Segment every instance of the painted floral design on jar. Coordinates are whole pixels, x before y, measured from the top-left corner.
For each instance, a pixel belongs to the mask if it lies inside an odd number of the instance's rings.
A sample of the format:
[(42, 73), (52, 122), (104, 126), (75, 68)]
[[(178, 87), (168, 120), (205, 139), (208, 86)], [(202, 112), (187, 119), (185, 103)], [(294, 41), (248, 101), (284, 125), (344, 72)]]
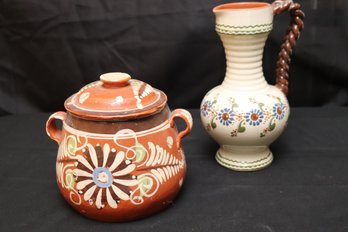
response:
[[(92, 138), (85, 136), (84, 132), (78, 135), (70, 134), (77, 131), (65, 124), (66, 133), (60, 145), (56, 169), (58, 183), (63, 194), (72, 205), (78, 207), (87, 207), (82, 210), (91, 211), (95, 210), (104, 212), (114, 208), (115, 215), (131, 205), (141, 205), (151, 201), (157, 197), (162, 188), (169, 184), (170, 185), (181, 187), (186, 167), (184, 155), (181, 150), (177, 153), (172, 153), (177, 149), (175, 145), (166, 143), (169, 141), (175, 143), (172, 137), (168, 132), (167, 126), (148, 132), (151, 138), (141, 135), (129, 129), (120, 130), (116, 134), (104, 135), (101, 142), (99, 138)], [(166, 142), (156, 143), (151, 140), (159, 135), (166, 135)]]
[(221, 110), (220, 111), (218, 115), (218, 119), (222, 125), (227, 126), (228, 126), (233, 122), (234, 118), (234, 114), (232, 110), (228, 108), (225, 108)]
[(264, 116), (263, 112), (257, 109), (252, 109), (249, 113), (248, 111), (244, 117), (246, 121), (249, 125), (256, 126), (260, 125), (260, 124), (263, 120)]
[(82, 150), (86, 158), (82, 156), (78, 156), (77, 167), (74, 171), (77, 177), (77, 183), (76, 187), (80, 195), (83, 195), (83, 199), (92, 205), (94, 202), (98, 209), (104, 208), (106, 203), (112, 208), (117, 208), (117, 206), (120, 202), (120, 200), (129, 200), (130, 190), (129, 186), (134, 186), (138, 184), (135, 176), (129, 174), (136, 168), (135, 164), (132, 164), (130, 160), (125, 159), (125, 155), (123, 151), (117, 153), (115, 149), (110, 150), (110, 146), (104, 143), (103, 150), (99, 144), (95, 147), (89, 144), (88, 143), (87, 148)]

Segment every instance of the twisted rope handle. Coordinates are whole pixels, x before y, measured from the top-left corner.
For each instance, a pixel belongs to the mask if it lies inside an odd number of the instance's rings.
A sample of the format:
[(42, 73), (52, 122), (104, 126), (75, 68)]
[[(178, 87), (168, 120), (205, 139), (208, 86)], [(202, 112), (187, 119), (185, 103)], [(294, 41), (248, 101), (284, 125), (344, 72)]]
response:
[(286, 96), (288, 93), (289, 67), (291, 60), (290, 56), (292, 55), (292, 52), (297, 40), (299, 39), (301, 31), (304, 27), (304, 23), (303, 20), (305, 16), (304, 12), (300, 9), (302, 5), (295, 3), (291, 0), (277, 0), (272, 3), (273, 9), (273, 14), (277, 15), (286, 11), (289, 11), (291, 19), (290, 24), (283, 42), (281, 46), (281, 49), (278, 55), (278, 60), (276, 66), (276, 85)]

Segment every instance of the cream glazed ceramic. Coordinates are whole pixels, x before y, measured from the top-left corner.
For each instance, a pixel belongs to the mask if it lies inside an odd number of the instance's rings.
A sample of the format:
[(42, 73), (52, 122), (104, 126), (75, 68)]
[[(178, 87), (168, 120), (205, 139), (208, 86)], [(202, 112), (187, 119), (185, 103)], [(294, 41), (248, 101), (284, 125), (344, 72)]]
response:
[(273, 5), (266, 3), (234, 3), (221, 5), (214, 8), (214, 12), (216, 16), (216, 28), (225, 49), (227, 66), (224, 82), (208, 92), (201, 103), (201, 118), (203, 125), (214, 140), (221, 145), (215, 156), (218, 163), (227, 168), (239, 171), (252, 171), (264, 168), (272, 163), (273, 155), (268, 146), (284, 131), (290, 112), (289, 104), (285, 95), (282, 91), (287, 92), (287, 85), (279, 87), (280, 83), (276, 86), (269, 85), (266, 81), (263, 73), (262, 64), (263, 51), (268, 35), (272, 29), (274, 9), (283, 1), (279, 1)]

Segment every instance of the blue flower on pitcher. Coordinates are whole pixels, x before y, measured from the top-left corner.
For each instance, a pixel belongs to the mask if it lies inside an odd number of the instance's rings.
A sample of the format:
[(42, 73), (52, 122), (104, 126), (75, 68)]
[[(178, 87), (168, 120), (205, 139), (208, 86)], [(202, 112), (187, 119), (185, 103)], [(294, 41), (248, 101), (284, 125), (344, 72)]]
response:
[(273, 111), (272, 109), (274, 117), (276, 117), (276, 119), (281, 120), (284, 118), (286, 110), (284, 105), (280, 103), (276, 103), (273, 107)]
[(225, 108), (221, 110), (220, 111), (218, 114), (218, 119), (222, 125), (226, 126), (230, 125), (233, 121), (234, 120), (234, 116), (235, 116), (231, 109), (227, 108)]
[(249, 125), (256, 126), (260, 125), (260, 124), (263, 120), (264, 119), (264, 115), (262, 111), (257, 109), (253, 109), (244, 116), (244, 117), (246, 121)]
[(211, 109), (212, 103), (208, 100), (204, 102), (203, 101), (201, 108), (201, 112), (204, 117), (208, 116), (209, 113)]

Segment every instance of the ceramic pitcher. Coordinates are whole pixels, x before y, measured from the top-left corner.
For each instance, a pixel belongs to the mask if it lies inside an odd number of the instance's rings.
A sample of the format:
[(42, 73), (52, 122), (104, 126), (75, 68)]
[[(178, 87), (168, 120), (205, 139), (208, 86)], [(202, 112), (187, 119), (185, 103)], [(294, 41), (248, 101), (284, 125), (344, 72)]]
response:
[[(252, 171), (264, 168), (272, 163), (273, 155), (269, 148), (270, 144), (283, 132), (288, 120), (290, 109), (286, 96), (288, 92), (288, 75), (290, 60), (290, 55), (304, 25), (303, 22), (304, 14), (300, 9), (300, 5), (289, 0), (279, 0), (270, 4), (262, 2), (244, 2), (219, 5), (213, 9), (216, 19), (216, 30), (224, 46), (227, 64), (226, 74), (222, 84), (209, 91), (204, 98), (201, 104), (201, 118), (203, 125), (211, 136), (219, 143), (220, 147), (215, 156), (218, 163), (227, 168), (239, 171)], [(276, 68), (277, 82), (275, 86), (269, 85), (266, 81), (263, 73), (262, 62), (264, 46), (268, 36), (273, 26), (273, 16), (286, 11), (290, 13), (291, 22), (280, 51)]]

